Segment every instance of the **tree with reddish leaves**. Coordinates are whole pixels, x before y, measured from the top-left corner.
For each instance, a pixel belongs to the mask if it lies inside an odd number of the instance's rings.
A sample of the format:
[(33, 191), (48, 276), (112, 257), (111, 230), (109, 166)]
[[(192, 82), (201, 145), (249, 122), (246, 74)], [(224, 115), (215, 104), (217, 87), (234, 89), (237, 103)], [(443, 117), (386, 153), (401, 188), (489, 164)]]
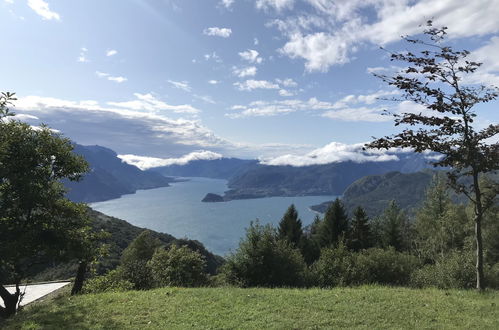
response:
[(485, 211), (498, 200), (499, 186), (497, 182), (489, 182), (485, 192), (480, 180), (483, 174), (499, 170), (499, 144), (496, 137), (499, 132), (499, 125), (493, 124), (478, 130), (474, 125), (476, 114), (474, 106), (478, 104), (493, 101), (499, 96), (499, 88), (475, 84), (466, 84), (466, 78), (474, 73), (482, 64), (468, 59), (470, 52), (465, 50), (456, 50), (444, 43), (447, 27), (435, 28), (429, 20), (421, 38), (402, 37), (407, 42), (417, 49), (413, 52), (407, 51), (391, 54), (391, 60), (404, 63), (406, 67), (394, 75), (374, 74), (380, 79), (401, 91), (401, 97), (393, 100), (398, 101), (410, 101), (426, 109), (421, 112), (399, 113), (387, 113), (394, 117), (395, 126), (406, 126), (400, 133), (376, 139), (372, 142), (367, 144), (366, 148), (386, 149), (395, 148), (411, 148), (416, 152), (434, 151), (442, 157), (432, 165), (448, 168), (448, 177), (450, 186), (460, 193), (465, 194), (474, 207), (474, 217), (476, 248), (476, 288), (481, 291), (485, 288), (483, 268), (482, 222)]

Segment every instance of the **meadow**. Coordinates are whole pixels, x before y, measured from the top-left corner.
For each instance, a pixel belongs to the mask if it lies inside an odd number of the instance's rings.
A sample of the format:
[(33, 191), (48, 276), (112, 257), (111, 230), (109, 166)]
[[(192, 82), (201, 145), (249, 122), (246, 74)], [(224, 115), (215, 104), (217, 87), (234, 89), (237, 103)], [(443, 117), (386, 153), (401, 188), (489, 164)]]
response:
[(290, 329), (345, 328), (370, 329), (399, 329), (403, 328), (432, 329), (499, 329), (499, 291), (489, 291), (481, 293), (469, 290), (412, 289), (398, 287), (362, 286), (354, 288), (313, 289), (213, 288), (164, 288), (145, 291), (133, 291), (114, 293), (89, 294), (71, 297), (66, 292), (29, 306), (2, 325), (7, 329), (184, 329), (188, 328), (205, 329), (259, 329), (263, 328)]

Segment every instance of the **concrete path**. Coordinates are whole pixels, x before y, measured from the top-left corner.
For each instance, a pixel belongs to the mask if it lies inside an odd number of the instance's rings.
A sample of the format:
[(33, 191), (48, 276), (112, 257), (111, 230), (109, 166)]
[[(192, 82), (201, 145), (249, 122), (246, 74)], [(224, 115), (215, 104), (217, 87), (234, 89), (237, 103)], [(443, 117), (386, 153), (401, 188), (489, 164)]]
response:
[[(55, 282), (35, 284), (24, 285), (20, 286), (21, 293), (26, 292), (22, 300), (21, 305), (22, 306), (26, 305), (47, 295), (71, 283), (70, 281), (65, 281), (63, 282)], [(6, 286), (6, 288), (9, 292), (14, 293), (15, 291), (15, 286)], [(0, 305), (3, 306), (3, 302), (0, 298)]]

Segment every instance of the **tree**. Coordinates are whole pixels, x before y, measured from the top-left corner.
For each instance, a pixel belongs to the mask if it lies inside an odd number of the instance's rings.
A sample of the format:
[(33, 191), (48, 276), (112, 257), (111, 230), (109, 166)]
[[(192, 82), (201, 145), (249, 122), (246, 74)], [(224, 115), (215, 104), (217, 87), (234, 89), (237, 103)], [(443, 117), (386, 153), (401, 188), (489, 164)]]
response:
[(293, 245), (294, 247), (298, 247), (303, 235), (302, 222), (298, 217), (299, 216), (293, 203), (287, 210), (279, 224), (278, 233), (278, 238), (286, 241)]
[(136, 290), (137, 289), (150, 289), (153, 285), (152, 273), (150, 269), (147, 265), (148, 261), (152, 258), (156, 250), (157, 249), (162, 246), (161, 241), (152, 235), (151, 231), (145, 230), (138, 235), (123, 252), (121, 259), (120, 270), (124, 279), (133, 283)]
[(206, 262), (203, 256), (185, 246), (179, 247), (173, 243), (169, 249), (158, 248), (147, 265), (151, 270), (154, 283), (157, 287), (170, 286), (197, 287), (207, 283)]
[(384, 211), (382, 215), (375, 219), (373, 226), (378, 246), (385, 248), (392, 247), (398, 251), (408, 250), (410, 246), (410, 225), (404, 212), (400, 209), (393, 199)]
[(222, 271), (228, 282), (234, 284), (246, 287), (261, 286), (268, 287), (291, 286), (299, 286), (304, 284), (306, 265), (298, 249), (292, 247), (288, 242), (277, 239), (276, 230), (270, 225), (261, 226), (257, 220), (256, 224), (252, 222), (246, 232), (246, 236), (240, 243), (236, 252), (228, 257), (226, 262), (222, 267)]
[(320, 229), (320, 239), (322, 247), (326, 246), (337, 245), (343, 237), (344, 239), (348, 229), (348, 218), (346, 212), (342, 203), (337, 197), (336, 200), (330, 205), (326, 211), (323, 222)]
[(369, 225), (369, 219), (366, 213), (363, 208), (359, 206), (355, 209), (351, 223), (351, 227), (349, 235), (349, 247), (356, 251), (357, 251), (371, 247), (372, 242), (370, 226)]
[(416, 251), (420, 258), (433, 262), (440, 258), (443, 258), (449, 252), (456, 249), (460, 250), (463, 248), (465, 239), (469, 232), (468, 219), (463, 205), (455, 204), (451, 199), (449, 194), (448, 187), (442, 176), (435, 176), (431, 184), (426, 193), (426, 196), (422, 206), (416, 212), (414, 225), (415, 233), (415, 245)]
[(480, 130), (475, 129), (473, 125), (476, 115), (474, 105), (495, 100), (499, 94), (497, 88), (480, 85), (464, 85), (464, 78), (478, 69), (481, 64), (467, 59), (469, 52), (465, 50), (455, 50), (451, 47), (443, 44), (446, 34), (446, 28), (434, 28), (429, 20), (422, 39), (404, 37), (404, 40), (420, 49), (391, 54), (391, 60), (403, 62), (406, 67), (393, 76), (375, 74), (385, 82), (403, 92), (401, 100), (410, 101), (425, 108), (425, 112), (393, 113), (395, 126), (410, 125), (397, 134), (377, 139), (365, 146), (369, 148), (386, 149), (395, 148), (412, 148), (417, 152), (434, 151), (443, 157), (433, 165), (450, 168), (448, 175), (450, 185), (457, 191), (466, 195), (474, 207), (474, 215), (476, 250), (476, 289), (484, 290), (482, 222), (485, 211), (492, 205), (499, 189), (496, 183), (493, 198), (485, 197), (480, 190), (479, 179), (481, 174), (499, 169), (499, 143), (487, 143), (499, 133), (499, 125), (494, 124)]
[[(4, 307), (0, 307), (0, 316), (5, 318), (15, 314), (19, 301), (22, 297), (19, 287), (21, 280), (27, 274), (27, 270), (35, 264), (52, 259), (63, 259), (72, 255), (76, 243), (83, 239), (89, 228), (88, 218), (85, 217), (86, 209), (84, 205), (71, 202), (64, 197), (65, 190), (60, 180), (65, 179), (78, 181), (89, 167), (82, 157), (74, 154), (71, 142), (45, 126), (35, 129), (26, 124), (7, 117), (13, 115), (8, 109), (11, 101), (15, 100), (13, 93), (2, 93), (0, 97), (0, 272), (0, 296), (4, 302)], [(15, 294), (10, 294), (3, 286), (10, 281), (16, 285)]]

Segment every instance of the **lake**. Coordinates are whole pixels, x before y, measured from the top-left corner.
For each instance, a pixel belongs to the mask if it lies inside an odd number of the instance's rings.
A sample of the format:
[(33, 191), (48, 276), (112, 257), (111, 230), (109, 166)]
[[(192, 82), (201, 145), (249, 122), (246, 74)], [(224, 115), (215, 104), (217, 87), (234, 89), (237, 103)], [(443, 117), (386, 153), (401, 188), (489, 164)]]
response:
[(254, 199), (239, 200), (217, 203), (206, 203), (200, 202), (207, 193), (223, 194), (228, 189), (226, 180), (202, 178), (187, 178), (189, 181), (172, 183), (170, 187), (138, 191), (134, 194), (125, 195), (120, 198), (107, 201), (89, 204), (92, 208), (105, 214), (125, 220), (134, 225), (170, 234), (179, 238), (187, 238), (197, 240), (203, 243), (207, 249), (222, 256), (236, 249), (240, 240), (252, 220), (259, 219), (262, 224), (271, 223), (276, 226), (288, 207), (294, 203), (304, 226), (311, 223), (316, 214), (309, 207), (335, 198), (335, 196), (274, 197)]

